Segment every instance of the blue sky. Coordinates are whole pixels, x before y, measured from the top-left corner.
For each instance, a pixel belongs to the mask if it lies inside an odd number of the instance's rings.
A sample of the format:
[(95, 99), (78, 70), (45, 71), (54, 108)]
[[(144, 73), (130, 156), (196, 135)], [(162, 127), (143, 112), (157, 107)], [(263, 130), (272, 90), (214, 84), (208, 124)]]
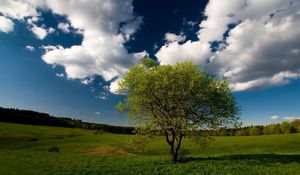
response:
[(254, 124), (265, 124), (300, 117), (300, 30), (300, 19), (299, 2), (290, 0), (276, 0), (272, 2), (238, 1), (231, 0), (223, 1), (212, 0), (208, 2), (197, 0), (184, 1), (180, 0), (160, 1), (126, 0), (122, 1), (114, 0), (92, 0), (87, 2), (79, 1), (75, 4), (68, 1), (56, 1), (42, 0), (37, 2), (4, 0), (0, 2), (0, 106), (34, 110), (49, 113), (53, 115), (76, 118), (86, 121), (119, 125), (127, 125), (127, 120), (125, 116), (116, 112), (115, 105), (125, 97), (115, 94), (114, 90), (118, 82), (131, 65), (135, 64), (143, 57), (147, 55), (160, 61), (161, 64), (173, 64), (184, 61), (191, 61), (197, 64), (200, 68), (217, 77), (227, 77), (230, 81), (238, 104), (242, 109), (241, 120), (245, 125)]

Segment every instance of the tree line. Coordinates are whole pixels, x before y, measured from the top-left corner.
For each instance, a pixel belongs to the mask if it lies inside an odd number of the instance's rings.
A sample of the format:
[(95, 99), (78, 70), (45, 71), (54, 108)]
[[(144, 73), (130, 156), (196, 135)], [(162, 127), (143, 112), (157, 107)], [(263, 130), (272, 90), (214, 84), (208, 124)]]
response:
[(101, 130), (101, 131), (114, 133), (125, 134), (132, 134), (134, 127), (114, 126), (110, 125), (93, 123), (83, 122), (82, 120), (63, 117), (55, 117), (50, 115), (46, 113), (42, 113), (34, 111), (28, 110), (23, 110), (12, 108), (6, 108), (0, 107), (0, 121), (5, 122), (14, 123), (27, 124), (34, 125), (55, 126), (59, 127), (78, 128), (97, 130)]
[(245, 127), (233, 128), (221, 128), (217, 130), (214, 130), (208, 131), (211, 136), (253, 136), (264, 135), (283, 134), (296, 133), (300, 133), (300, 119), (295, 119), (297, 120), (289, 121), (284, 121), (280, 123), (276, 124), (260, 125), (254, 125)]
[[(5, 122), (36, 125), (53, 126), (62, 127), (79, 128), (95, 130), (99, 130), (107, 132), (125, 134), (133, 134), (134, 127), (114, 126), (110, 125), (93, 123), (83, 122), (82, 120), (63, 117), (55, 117), (50, 115), (46, 113), (42, 113), (34, 111), (27, 110), (23, 110), (12, 108), (4, 108), (0, 107), (0, 121)], [(221, 128), (216, 130), (212, 130), (206, 131), (209, 135), (214, 136), (251, 136), (264, 135), (281, 134), (296, 133), (300, 133), (300, 119), (288, 122), (288, 120), (278, 124), (260, 125), (254, 125), (245, 127), (233, 128)]]

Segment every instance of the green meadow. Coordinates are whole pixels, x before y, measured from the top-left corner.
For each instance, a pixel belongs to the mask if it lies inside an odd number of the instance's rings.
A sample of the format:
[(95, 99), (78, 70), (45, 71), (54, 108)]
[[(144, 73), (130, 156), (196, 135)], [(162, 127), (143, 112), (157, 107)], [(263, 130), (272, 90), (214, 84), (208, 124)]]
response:
[(300, 174), (300, 134), (290, 134), (255, 136), (237, 136), (213, 137), (212, 141), (205, 149), (201, 147), (197, 146), (186, 140), (183, 141), (181, 160), (178, 164), (170, 164), (168, 154), (168, 148), (164, 138), (155, 138), (148, 144), (147, 149), (143, 152), (136, 152), (129, 143), (133, 136), (120, 134), (102, 133), (90, 130), (67, 128), (52, 127), (5, 123), (0, 123), (0, 175), (21, 174), (36, 175), (47, 174), (125, 174), (215, 174), (251, 174), (255, 175), (260, 174), (282, 174), (293, 175)]

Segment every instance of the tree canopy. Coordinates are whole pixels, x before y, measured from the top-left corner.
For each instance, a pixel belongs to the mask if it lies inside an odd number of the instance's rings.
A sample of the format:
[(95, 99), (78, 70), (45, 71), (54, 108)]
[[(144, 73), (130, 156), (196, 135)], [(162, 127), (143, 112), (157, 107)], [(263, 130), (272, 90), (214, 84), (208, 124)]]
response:
[(145, 58), (138, 64), (131, 67), (120, 83), (120, 87), (118, 91), (126, 94), (125, 104), (119, 103), (117, 107), (120, 111), (127, 111), (130, 119), (130, 121), (139, 126), (139, 130), (146, 134), (151, 134), (155, 133), (164, 134), (167, 143), (169, 143), (171, 160), (176, 163), (182, 139), (189, 136), (193, 137), (201, 135), (201, 131), (222, 126), (230, 126), (236, 124), (238, 119), (239, 109), (237, 106), (226, 79), (217, 80), (202, 71), (194, 64), (190, 62), (178, 63), (175, 65), (160, 65), (151, 59)]

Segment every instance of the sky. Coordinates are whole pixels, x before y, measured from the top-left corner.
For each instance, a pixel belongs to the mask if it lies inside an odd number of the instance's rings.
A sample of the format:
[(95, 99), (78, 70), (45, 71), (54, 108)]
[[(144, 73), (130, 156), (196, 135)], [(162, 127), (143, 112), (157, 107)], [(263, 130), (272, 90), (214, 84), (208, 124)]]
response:
[(129, 125), (126, 116), (117, 112), (114, 108), (118, 102), (124, 100), (124, 95), (115, 94), (119, 82), (130, 67), (146, 56), (156, 59), (162, 65), (188, 61), (194, 62), (201, 69), (218, 78), (228, 78), (238, 105), (242, 109), (240, 117), (244, 125), (275, 123), (300, 117), (300, 0), (274, 0), (270, 1), (248, 0), (207, 0), (153, 0), (149, 1), (141, 0), (77, 0), (1, 0), (0, 5), (0, 106), (7, 107), (33, 110), (48, 113), (55, 116), (78, 118), (84, 121), (120, 125)]

